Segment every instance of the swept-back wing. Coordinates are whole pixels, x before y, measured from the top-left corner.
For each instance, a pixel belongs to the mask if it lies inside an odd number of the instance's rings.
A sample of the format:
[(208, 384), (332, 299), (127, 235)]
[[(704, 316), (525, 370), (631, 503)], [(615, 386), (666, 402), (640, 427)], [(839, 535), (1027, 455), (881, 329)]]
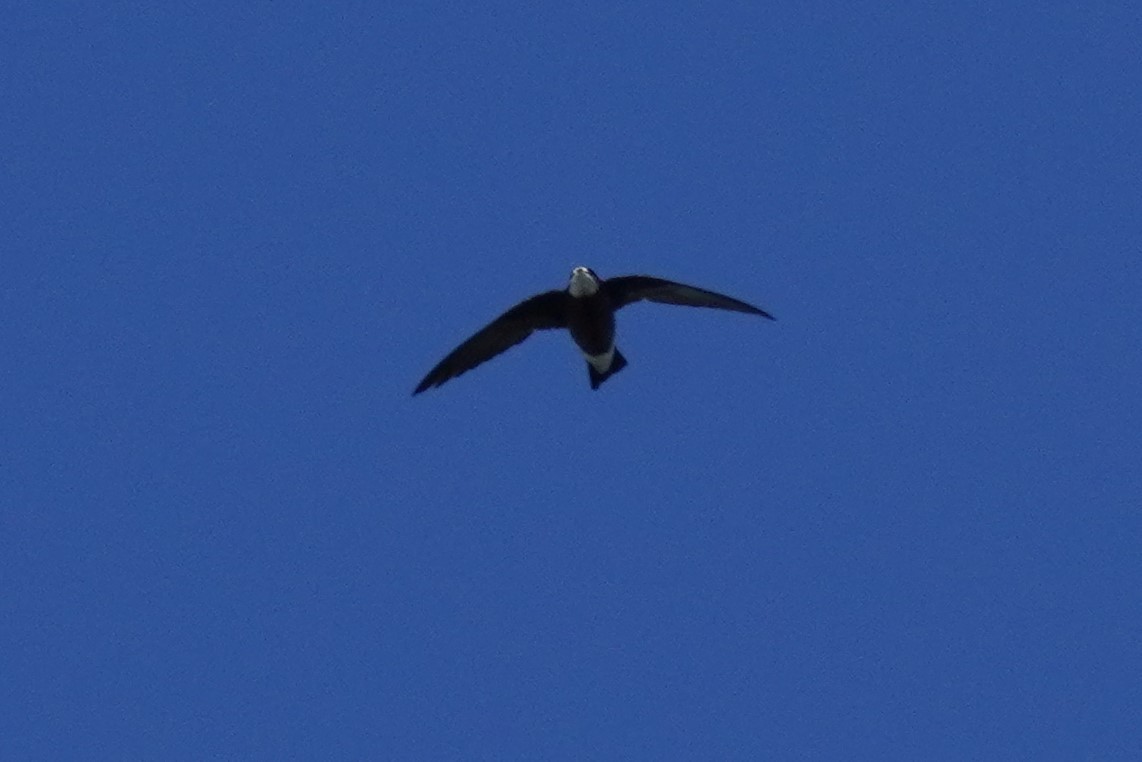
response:
[(744, 302), (722, 294), (688, 285), (653, 277), (635, 275), (614, 277), (604, 281), (604, 285), (615, 309), (643, 300), (668, 304), (722, 309), (758, 315), (773, 320), (773, 316), (759, 308)]
[(436, 365), (419, 383), (412, 394), (416, 395), (460, 375), (491, 359), (523, 341), (535, 330), (566, 327), (564, 299), (568, 298), (564, 291), (548, 291), (525, 300), (511, 308), (461, 344)]

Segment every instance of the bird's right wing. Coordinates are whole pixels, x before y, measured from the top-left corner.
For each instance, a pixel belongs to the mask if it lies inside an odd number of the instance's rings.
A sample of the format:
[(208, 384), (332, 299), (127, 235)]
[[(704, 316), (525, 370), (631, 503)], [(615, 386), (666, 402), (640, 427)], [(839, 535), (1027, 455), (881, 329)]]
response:
[(564, 303), (568, 297), (565, 291), (552, 290), (532, 297), (514, 306), (461, 344), (436, 365), (421, 381), (414, 391), (414, 395), (441, 384), (470, 370), (525, 340), (534, 330), (566, 327)]

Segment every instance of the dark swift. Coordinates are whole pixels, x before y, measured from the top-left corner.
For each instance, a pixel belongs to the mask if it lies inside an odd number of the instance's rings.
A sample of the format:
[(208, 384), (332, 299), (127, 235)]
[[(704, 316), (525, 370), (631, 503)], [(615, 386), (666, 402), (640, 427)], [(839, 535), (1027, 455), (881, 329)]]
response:
[(415, 388), (414, 395), (461, 375), (523, 341), (536, 330), (567, 329), (586, 359), (591, 388), (596, 389), (606, 380), (627, 366), (627, 361), (615, 345), (615, 312), (625, 306), (643, 300), (667, 304), (714, 308), (752, 314), (775, 320), (768, 312), (739, 300), (711, 291), (654, 277), (635, 275), (601, 279), (588, 267), (575, 267), (566, 289), (548, 291), (524, 300), (494, 320), (455, 349), (436, 365)]

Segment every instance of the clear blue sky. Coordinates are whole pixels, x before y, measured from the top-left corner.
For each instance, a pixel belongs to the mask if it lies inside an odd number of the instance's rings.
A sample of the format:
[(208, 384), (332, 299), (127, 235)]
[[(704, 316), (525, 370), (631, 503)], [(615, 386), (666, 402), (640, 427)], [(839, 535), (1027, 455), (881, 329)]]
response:
[[(375, 3), (15, 4), (2, 24), (0, 372), (0, 759), (1142, 759), (1142, 308), (1142, 25), (1137, 3), (693, 3), (584, 2), (565, 4)], [(545, 333), (440, 389), (412, 398), (412, 387), (445, 352), (515, 301), (564, 283), (579, 263), (606, 275), (648, 273), (726, 292), (774, 312), (778, 320), (641, 303), (619, 314), (619, 345), (631, 365), (595, 393), (568, 337)]]

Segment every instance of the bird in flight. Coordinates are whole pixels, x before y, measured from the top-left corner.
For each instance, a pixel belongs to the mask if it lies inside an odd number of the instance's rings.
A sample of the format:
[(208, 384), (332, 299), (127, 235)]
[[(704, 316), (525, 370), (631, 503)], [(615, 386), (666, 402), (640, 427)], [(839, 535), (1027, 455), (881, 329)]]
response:
[(436, 365), (418, 384), (413, 395), (438, 386), (470, 370), (525, 340), (535, 330), (567, 328), (586, 359), (591, 388), (596, 389), (607, 379), (624, 368), (628, 362), (615, 346), (615, 312), (625, 306), (643, 300), (667, 304), (715, 308), (757, 315), (772, 320), (773, 316), (760, 308), (715, 292), (654, 277), (634, 275), (601, 279), (589, 267), (575, 267), (565, 289), (548, 291), (529, 298), (511, 308), (461, 344)]

